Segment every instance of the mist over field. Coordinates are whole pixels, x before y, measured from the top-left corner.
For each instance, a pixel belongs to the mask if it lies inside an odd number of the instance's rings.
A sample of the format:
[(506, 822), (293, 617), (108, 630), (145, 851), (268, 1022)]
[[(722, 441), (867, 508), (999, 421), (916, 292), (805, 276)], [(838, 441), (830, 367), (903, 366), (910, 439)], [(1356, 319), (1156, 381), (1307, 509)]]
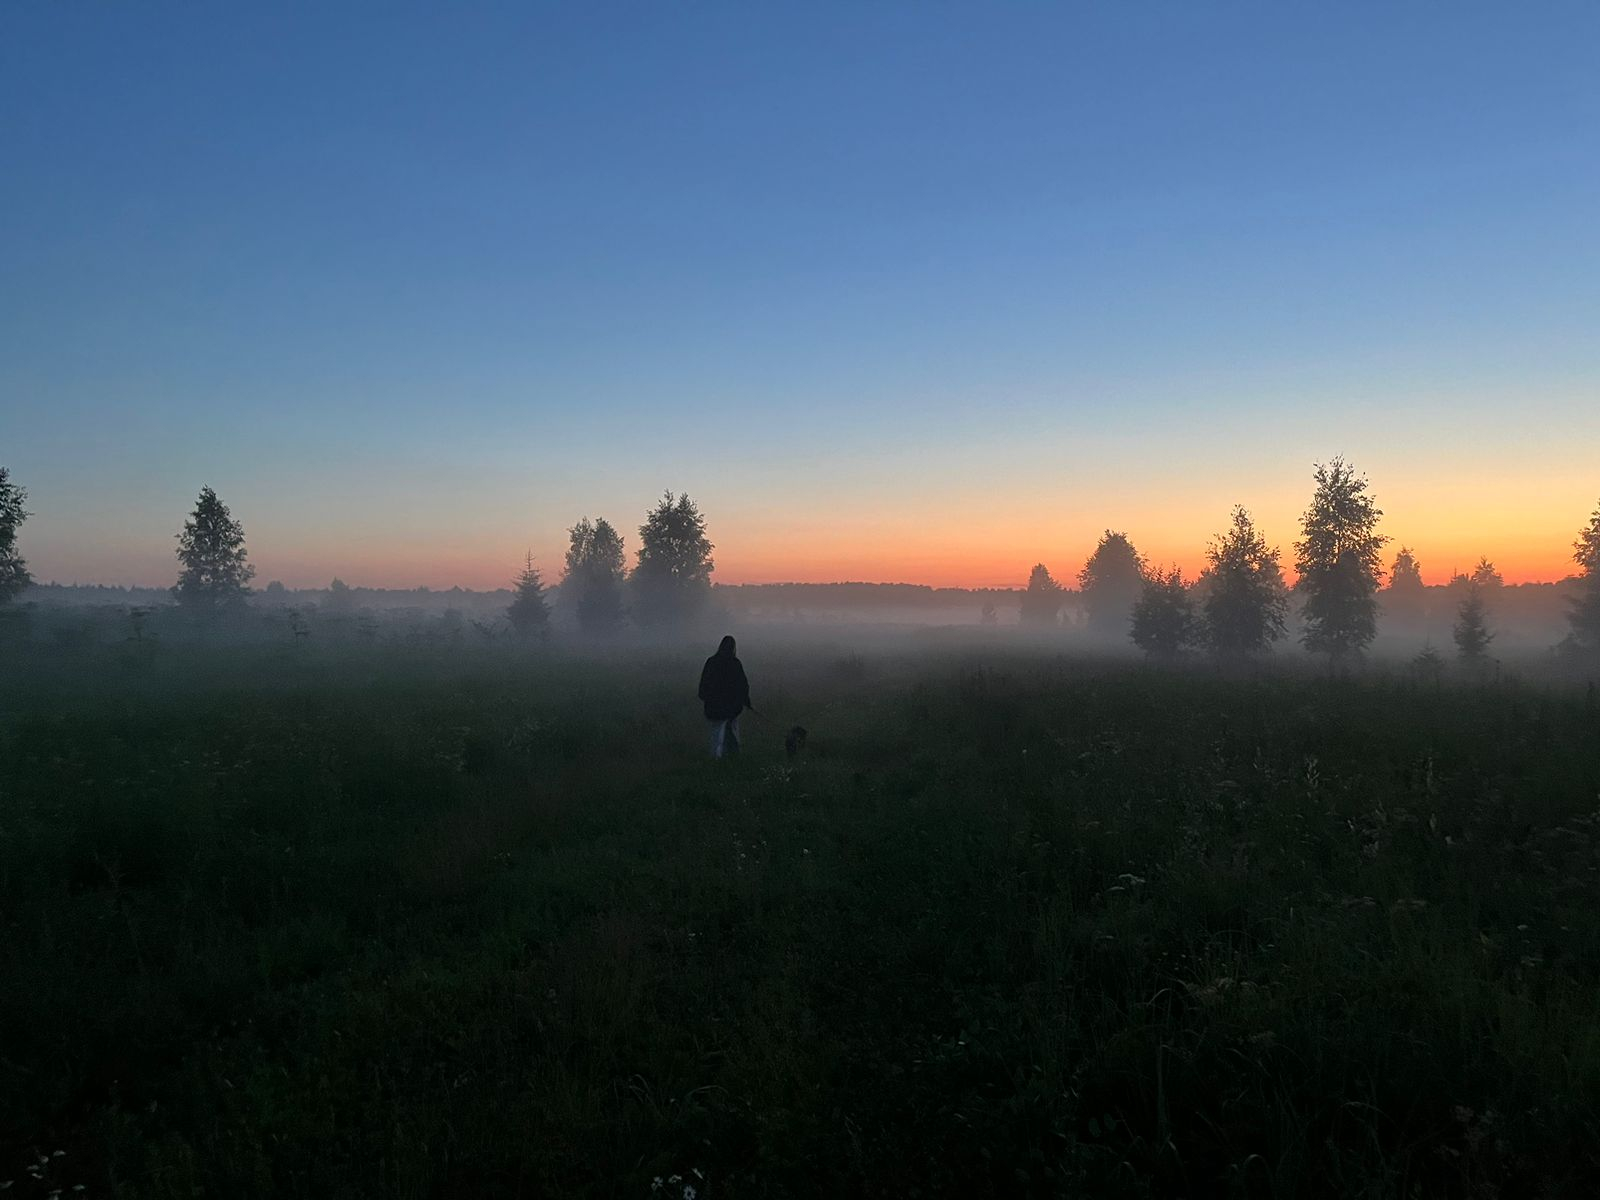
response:
[(999, 1198), (1533, 1200), (1600, 1196), (1600, 77), (1594, 4), (759, 3), (79, 5), (0, 4), (0, 1200)]
[(1050, 1195), (1579, 1194), (1598, 1179), (1600, 941), (1590, 918), (1600, 899), (1600, 508), (1574, 544), (1580, 573), (1558, 584), (1505, 585), (1489, 561), (1431, 588), (1404, 547), (1380, 576), (1381, 516), (1363, 478), (1339, 460), (1315, 470), (1289, 584), (1244, 508), (1211, 544), (1199, 578), (1146, 564), (1127, 535), (1109, 530), (1067, 588), (1039, 563), (1023, 589), (969, 591), (898, 584), (715, 585), (711, 523), (689, 496), (668, 494), (645, 516), (634, 552), (606, 520), (574, 523), (560, 581), (547, 587), (530, 553), (508, 589), (254, 588), (244, 525), (209, 487), (182, 526), (170, 590), (22, 584), (26, 492), (0, 477), (12, 587), (0, 615), (0, 793), (6, 854), (0, 862), (0, 1152), (33, 1194), (612, 1194), (693, 1197), (824, 1193)]

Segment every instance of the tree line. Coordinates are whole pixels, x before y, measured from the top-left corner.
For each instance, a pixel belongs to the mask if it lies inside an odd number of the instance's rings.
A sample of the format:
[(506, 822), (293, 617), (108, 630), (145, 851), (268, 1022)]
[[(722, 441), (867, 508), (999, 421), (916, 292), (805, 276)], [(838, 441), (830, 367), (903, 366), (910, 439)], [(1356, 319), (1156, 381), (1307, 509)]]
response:
[[(1414, 553), (1402, 545), (1389, 569), (1389, 588), (1383, 588), (1382, 548), (1391, 540), (1377, 529), (1383, 514), (1371, 495), (1368, 481), (1341, 458), (1314, 467), (1312, 497), (1302, 516), (1293, 565), (1298, 577), (1292, 588), (1285, 580), (1279, 548), (1268, 544), (1245, 507), (1236, 505), (1226, 528), (1209, 542), (1199, 578), (1186, 581), (1180, 569), (1147, 564), (1124, 532), (1106, 530), (1077, 578), (1090, 629), (1130, 639), (1154, 659), (1172, 660), (1187, 652), (1204, 651), (1226, 661), (1259, 657), (1287, 635), (1292, 601), (1300, 599), (1301, 644), (1337, 665), (1360, 655), (1376, 637), (1380, 609), (1403, 618), (1420, 614), (1425, 589)], [(1452, 633), (1459, 657), (1471, 666), (1483, 663), (1494, 634), (1489, 627), (1489, 599), (1505, 581), (1485, 556), (1471, 573), (1458, 572), (1448, 585), (1457, 607)], [(1580, 589), (1568, 612), (1571, 647), (1600, 654), (1600, 509), (1599, 505), (1573, 545)], [(1033, 567), (1020, 607), (1023, 624), (1054, 625), (1067, 593), (1042, 562)]]
[[(1383, 589), (1382, 548), (1391, 540), (1377, 529), (1382, 516), (1365, 479), (1340, 457), (1314, 467), (1314, 492), (1302, 516), (1294, 553), (1295, 585), (1286, 584), (1277, 547), (1268, 544), (1245, 507), (1236, 505), (1225, 529), (1210, 541), (1199, 577), (1187, 581), (1179, 568), (1148, 565), (1125, 532), (1106, 530), (1076, 579), (1090, 630), (1131, 640), (1153, 658), (1168, 659), (1199, 650), (1232, 661), (1260, 656), (1285, 637), (1292, 599), (1299, 595), (1302, 645), (1338, 664), (1361, 654), (1375, 638), (1380, 606), (1400, 621), (1421, 614), (1425, 587), (1412, 549), (1400, 546)], [(583, 518), (570, 528), (560, 593), (582, 632), (598, 638), (617, 633), (629, 620), (646, 629), (691, 626), (709, 611), (714, 563), (704, 515), (688, 495), (667, 492), (645, 516), (633, 565), (628, 568), (623, 537), (608, 520)], [(205, 486), (178, 536), (179, 575), (171, 591), (180, 607), (199, 614), (219, 614), (244, 602), (256, 570), (248, 561), (243, 528), (211, 487)], [(1456, 573), (1448, 586), (1457, 609), (1452, 636), (1459, 656), (1468, 663), (1482, 663), (1495, 634), (1489, 626), (1490, 601), (1504, 580), (1485, 556), (1471, 572)], [(1568, 612), (1572, 647), (1600, 654), (1600, 512), (1599, 505), (1573, 545), (1580, 586)], [(0, 466), (0, 606), (11, 600), (33, 582), (17, 544), (28, 494)], [(514, 582), (506, 617), (516, 633), (542, 637), (551, 627), (551, 599), (530, 553)], [(1055, 625), (1068, 592), (1042, 562), (1033, 567), (1019, 606), (1023, 625)], [(335, 579), (330, 599), (349, 590)], [(994, 622), (993, 603), (985, 605), (985, 623)]]
[[(714, 560), (703, 514), (687, 494), (675, 496), (669, 490), (647, 514), (639, 529), (640, 545), (631, 571), (626, 568), (623, 538), (607, 520), (583, 518), (570, 529), (561, 594), (572, 606), (580, 630), (598, 636), (614, 633), (628, 620), (653, 628), (689, 625), (701, 618), (709, 607)], [(203, 486), (177, 538), (178, 577), (170, 592), (180, 607), (196, 615), (215, 616), (238, 608), (248, 599), (256, 569), (248, 560), (244, 528), (211, 486)], [(26, 491), (12, 482), (7, 469), (0, 466), (0, 605), (30, 586), (33, 580), (17, 547), (17, 531), (30, 514), (25, 509)], [(514, 583), (506, 616), (515, 632), (532, 638), (546, 634), (552, 617), (548, 593), (530, 552)], [(329, 589), (329, 607), (347, 607), (350, 588), (336, 578)]]
[[(588, 635), (603, 637), (617, 633), (629, 619), (645, 629), (688, 628), (705, 616), (710, 606), (714, 546), (707, 535), (705, 517), (686, 493), (675, 496), (668, 490), (639, 527), (640, 544), (631, 572), (627, 570), (623, 538), (607, 520), (583, 518), (570, 529), (561, 589), (563, 602), (571, 605), (579, 630)], [(544, 636), (550, 625), (550, 606), (530, 553), (513, 589), (514, 597), (506, 615), (519, 634)]]

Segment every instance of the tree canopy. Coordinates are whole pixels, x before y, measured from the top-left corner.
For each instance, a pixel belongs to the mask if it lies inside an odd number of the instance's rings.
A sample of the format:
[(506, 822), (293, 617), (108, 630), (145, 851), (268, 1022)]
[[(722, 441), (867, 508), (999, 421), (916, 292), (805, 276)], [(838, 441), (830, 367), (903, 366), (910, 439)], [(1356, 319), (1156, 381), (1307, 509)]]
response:
[(1295, 544), (1298, 588), (1304, 595), (1302, 640), (1307, 649), (1336, 661), (1360, 652), (1376, 637), (1377, 592), (1382, 576), (1380, 550), (1389, 539), (1376, 531), (1382, 512), (1367, 491), (1369, 483), (1338, 456), (1326, 465), (1318, 464), (1314, 470), (1315, 493), (1302, 518), (1302, 539)]
[(1423, 616), (1426, 606), (1426, 587), (1421, 575), (1420, 564), (1409, 547), (1401, 546), (1389, 569), (1389, 582), (1382, 592), (1382, 605), (1384, 613), (1389, 618), (1414, 624)]
[(1064, 590), (1042, 562), (1032, 568), (1027, 586), (1022, 595), (1020, 603), (1020, 622), (1026, 625), (1055, 625), (1064, 599)]
[(26, 562), (17, 549), (17, 530), (30, 514), (24, 508), (27, 492), (12, 482), (7, 468), (0, 466), (0, 604), (6, 603), (28, 587), (32, 581)]
[(195, 508), (178, 537), (177, 555), (181, 566), (179, 578), (172, 591), (179, 603), (195, 611), (213, 611), (242, 603), (249, 592), (248, 584), (256, 569), (247, 563), (244, 530), (210, 486), (201, 488)]
[(1240, 658), (1260, 653), (1285, 634), (1288, 600), (1277, 548), (1268, 546), (1245, 507), (1235, 506), (1228, 530), (1214, 539), (1208, 549), (1203, 608), (1207, 638), (1213, 650), (1223, 658)]
[(1126, 634), (1133, 606), (1140, 596), (1144, 579), (1145, 563), (1125, 533), (1106, 530), (1079, 575), (1079, 584), (1091, 628), (1102, 633)]
[(1579, 647), (1600, 653), (1600, 504), (1596, 509), (1574, 543), (1573, 559), (1578, 565), (1580, 574), (1578, 591), (1570, 603), (1569, 618), (1573, 638)]
[(1393, 593), (1421, 593), (1425, 587), (1421, 574), (1419, 562), (1409, 547), (1401, 546), (1394, 559), (1390, 569), (1390, 579), (1387, 590)]
[(659, 627), (682, 625), (703, 614), (709, 606), (714, 547), (707, 535), (705, 519), (687, 493), (675, 497), (669, 490), (648, 514), (639, 531), (641, 542), (631, 580), (635, 618), (643, 625)]
[(561, 597), (564, 604), (570, 603), (581, 631), (593, 635), (607, 635), (617, 631), (624, 621), (624, 540), (604, 518), (591, 521), (586, 516), (570, 529), (570, 542), (566, 557), (566, 572), (561, 585)]
[(1179, 569), (1175, 567), (1168, 570), (1152, 569), (1143, 581), (1141, 593), (1132, 610), (1130, 634), (1132, 641), (1153, 658), (1169, 661), (1200, 641), (1201, 629), (1188, 588)]

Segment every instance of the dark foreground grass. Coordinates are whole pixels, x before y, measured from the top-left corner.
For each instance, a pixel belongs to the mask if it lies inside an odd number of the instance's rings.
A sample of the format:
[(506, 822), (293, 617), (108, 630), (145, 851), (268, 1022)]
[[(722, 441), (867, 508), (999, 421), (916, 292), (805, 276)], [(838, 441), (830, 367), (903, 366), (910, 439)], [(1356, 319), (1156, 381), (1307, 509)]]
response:
[[(367, 652), (319, 655), (138, 648), (16, 668), (0, 711), (0, 1178), (17, 1195), (197, 1196), (792, 1195), (1589, 1195), (1600, 1182), (1599, 722), (1583, 696), (1508, 685), (1455, 691), (1271, 677), (1239, 681), (992, 653), (919, 663), (746, 656), (773, 725), (750, 724), (741, 762), (704, 762), (690, 656), (633, 662)], [(794, 719), (813, 729), (813, 753), (792, 766), (781, 758), (782, 726)]]

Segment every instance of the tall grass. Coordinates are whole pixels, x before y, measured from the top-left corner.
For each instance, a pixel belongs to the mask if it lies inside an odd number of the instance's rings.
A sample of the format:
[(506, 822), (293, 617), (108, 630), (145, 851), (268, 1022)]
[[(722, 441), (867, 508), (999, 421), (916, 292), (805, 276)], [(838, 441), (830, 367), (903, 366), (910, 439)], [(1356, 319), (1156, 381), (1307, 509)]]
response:
[[(316, 651), (140, 646), (37, 653), (16, 663), (0, 711), (0, 1171), (26, 1196), (81, 1185), (93, 1194), (235, 1196), (1017, 1194), (1313, 1196), (1578, 1195), (1600, 1183), (1600, 931), (1600, 727), (1582, 695), (1520, 685), (1422, 690), (1393, 682), (1174, 674), (988, 651), (922, 659), (745, 653), (769, 725), (750, 719), (740, 761), (705, 762), (692, 655), (582, 660), (481, 648)], [(793, 721), (813, 732), (807, 757), (785, 761), (781, 733)]]

